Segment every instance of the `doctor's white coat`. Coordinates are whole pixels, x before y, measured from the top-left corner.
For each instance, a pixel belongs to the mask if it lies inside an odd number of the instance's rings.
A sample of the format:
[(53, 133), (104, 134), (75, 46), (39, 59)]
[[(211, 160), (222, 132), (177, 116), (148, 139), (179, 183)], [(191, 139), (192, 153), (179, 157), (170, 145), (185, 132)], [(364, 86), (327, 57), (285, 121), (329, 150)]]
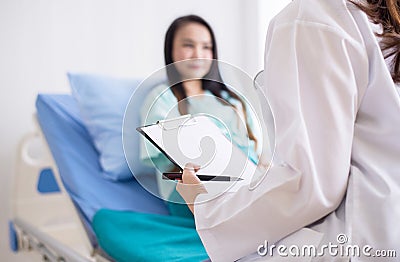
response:
[[(233, 261), (257, 251), (258, 247), (266, 241), (270, 244), (285, 240), (288, 235), (299, 235), (298, 239), (305, 242), (310, 241), (320, 247), (329, 243), (339, 244), (337, 237), (340, 233), (345, 245), (369, 246), (371, 256), (378, 250), (395, 250), (398, 258), (387, 258), (383, 261), (400, 260), (400, 99), (381, 53), (370, 22), (364, 13), (344, 0), (294, 0), (271, 22), (268, 32), (265, 54), (265, 93), (270, 103), (275, 120), (275, 152), (274, 165), (256, 189), (252, 190), (244, 187), (235, 193), (227, 193), (211, 201), (195, 205), (195, 217), (197, 230), (212, 261)], [(326, 252), (324, 257), (314, 257), (323, 260), (350, 260), (349, 256), (331, 255)], [(351, 261), (378, 261), (377, 257), (369, 257), (365, 254), (351, 257)], [(320, 237), (315, 238), (315, 231), (320, 232)]]

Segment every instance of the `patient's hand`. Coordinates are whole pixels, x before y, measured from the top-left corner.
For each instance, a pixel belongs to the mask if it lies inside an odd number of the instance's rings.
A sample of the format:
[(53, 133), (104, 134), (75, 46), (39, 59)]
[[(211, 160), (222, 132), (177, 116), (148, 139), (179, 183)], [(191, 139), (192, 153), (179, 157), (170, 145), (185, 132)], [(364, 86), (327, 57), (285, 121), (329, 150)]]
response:
[(176, 189), (185, 201), (187, 204), (192, 213), (194, 213), (194, 201), (198, 194), (205, 193), (207, 192), (200, 180), (196, 175), (195, 173), (199, 170), (200, 167), (196, 165), (189, 163), (187, 163), (183, 171), (182, 178), (182, 180), (177, 183)]

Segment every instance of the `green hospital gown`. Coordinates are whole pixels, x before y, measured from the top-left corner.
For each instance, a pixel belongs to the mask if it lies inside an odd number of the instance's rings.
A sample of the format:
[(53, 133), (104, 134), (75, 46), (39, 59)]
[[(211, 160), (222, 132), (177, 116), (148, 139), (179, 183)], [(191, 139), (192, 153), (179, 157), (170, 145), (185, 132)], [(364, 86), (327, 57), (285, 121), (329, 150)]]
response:
[[(160, 192), (162, 197), (172, 201), (166, 201), (170, 212), (169, 216), (154, 214), (147, 214), (129, 211), (101, 210), (95, 214), (92, 225), (100, 245), (105, 251), (117, 261), (201, 261), (208, 260), (208, 256), (196, 231), (193, 215), (187, 207), (175, 189), (175, 181), (161, 180), (161, 174), (157, 174)], [(216, 123), (237, 146), (247, 153), (252, 161), (257, 162), (257, 153), (254, 149), (254, 142), (243, 135), (246, 131), (240, 123), (236, 113), (229, 106), (225, 106), (214, 96), (206, 90), (205, 96), (188, 99), (189, 107), (189, 113), (193, 114), (200, 113), (208, 113), (216, 116), (222, 120)], [(164, 84), (154, 88), (146, 98), (141, 115), (143, 124), (153, 124), (162, 119), (181, 116), (176, 106), (177, 101), (172, 92)], [(173, 169), (173, 164), (156, 148), (142, 139), (141, 146), (141, 160), (150, 165), (156, 165), (160, 172)], [(254, 133), (258, 132), (253, 124), (255, 118), (249, 117), (248, 122)], [(232, 99), (228, 100), (237, 107), (240, 114), (241, 110), (241, 104)], [(225, 124), (226, 128), (221, 124)]]

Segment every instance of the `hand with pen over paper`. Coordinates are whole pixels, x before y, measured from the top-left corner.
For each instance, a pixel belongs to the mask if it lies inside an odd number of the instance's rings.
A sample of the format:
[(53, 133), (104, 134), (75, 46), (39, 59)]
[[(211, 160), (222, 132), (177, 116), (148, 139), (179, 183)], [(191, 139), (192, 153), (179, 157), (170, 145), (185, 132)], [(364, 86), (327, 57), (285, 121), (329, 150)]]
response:
[(185, 201), (193, 214), (194, 212), (194, 201), (198, 195), (204, 193), (208, 193), (204, 186), (200, 180), (196, 175), (196, 173), (200, 168), (199, 166), (191, 163), (185, 165), (182, 176), (182, 180), (179, 181), (176, 186), (176, 189)]

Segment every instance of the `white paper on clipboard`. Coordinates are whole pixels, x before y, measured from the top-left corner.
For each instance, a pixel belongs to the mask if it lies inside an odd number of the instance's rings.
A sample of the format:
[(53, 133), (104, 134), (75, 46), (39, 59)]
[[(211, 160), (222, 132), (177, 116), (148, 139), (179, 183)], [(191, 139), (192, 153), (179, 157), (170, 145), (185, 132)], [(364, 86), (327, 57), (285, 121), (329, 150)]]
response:
[(244, 152), (237, 147), (225, 136), (221, 130), (209, 116), (205, 115), (186, 115), (181, 117), (167, 120), (151, 125), (140, 127), (137, 129), (167, 156), (173, 162), (183, 169), (186, 163), (190, 162), (202, 166), (197, 174), (213, 175), (217, 176), (222, 175), (242, 178), (244, 180), (238, 181), (227, 182), (213, 181), (202, 181), (208, 190), (223, 190), (231, 192), (237, 191), (241, 186), (249, 184), (253, 175), (256, 171), (257, 167), (247, 156)]

